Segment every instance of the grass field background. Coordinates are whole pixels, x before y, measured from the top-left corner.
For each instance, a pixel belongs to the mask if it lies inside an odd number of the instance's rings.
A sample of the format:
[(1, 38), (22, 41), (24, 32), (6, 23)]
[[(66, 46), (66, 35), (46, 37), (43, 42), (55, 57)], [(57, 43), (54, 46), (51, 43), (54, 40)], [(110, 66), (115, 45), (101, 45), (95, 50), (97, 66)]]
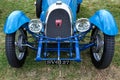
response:
[[(97, 70), (93, 65), (91, 62), (91, 60), (89, 54), (89, 49), (83, 52), (82, 53), (82, 57), (83, 61), (81, 63), (71, 62), (71, 64), (69, 65), (60, 65), (62, 66), (54, 65), (46, 65), (45, 62), (41, 62), (39, 63), (34, 61), (35, 56), (35, 52), (31, 51), (29, 51), (29, 55), (27, 58), (25, 63), (23, 67), (19, 69), (11, 68), (8, 63), (5, 54), (5, 46), (4, 48), (5, 40), (5, 35), (3, 32), (3, 28), (5, 21), (7, 17), (12, 11), (17, 10), (22, 10), (28, 17), (32, 18), (36, 18), (35, 11), (34, 0), (0, 0), (0, 80), (120, 80), (120, 33), (116, 36), (115, 53), (113, 60), (111, 64), (107, 69), (101, 70)], [(106, 9), (110, 11), (113, 15), (119, 27), (119, 31), (120, 29), (120, 4), (119, 6), (120, 0), (83, 0), (83, 2), (81, 6), (81, 10), (79, 14), (78, 13), (78, 17), (86, 17), (88, 18), (95, 13), (95, 11), (99, 10), (100, 9)]]

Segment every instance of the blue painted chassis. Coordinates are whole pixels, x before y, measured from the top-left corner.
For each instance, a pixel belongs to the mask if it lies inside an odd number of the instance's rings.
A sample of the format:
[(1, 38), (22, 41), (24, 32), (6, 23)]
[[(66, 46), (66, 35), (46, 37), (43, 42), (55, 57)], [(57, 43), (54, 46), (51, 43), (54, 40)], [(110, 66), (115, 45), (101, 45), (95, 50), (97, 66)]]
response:
[[(98, 28), (104, 33), (111, 36), (115, 36), (118, 32), (118, 29), (115, 21), (113, 17), (109, 11), (104, 10), (100, 10), (96, 12), (93, 16), (89, 18), (89, 20), (91, 24), (91, 29), (86, 32), (79, 34), (75, 34), (72, 36), (65, 38), (50, 38), (43, 35), (44, 34), (39, 35), (35, 35), (35, 34), (30, 32), (27, 27), (28, 27), (28, 25), (24, 26), (23, 25), (27, 23), (29, 23), (30, 19), (27, 17), (25, 15), (22, 11), (15, 11), (10, 14), (7, 19), (4, 27), (4, 31), (6, 34), (10, 34), (13, 33), (18, 30), (21, 26), (25, 28), (26, 28), (26, 29), (38, 42), (38, 48), (33, 47), (31, 44), (32, 43), (27, 42), (26, 45), (27, 45), (31, 48), (37, 50), (36, 61), (47, 60), (73, 60), (79, 62), (81, 61), (80, 53), (81, 51), (86, 49), (96, 44), (92, 43), (84, 44), (79, 44), (79, 41), (83, 39), (88, 32), (92, 29), (92, 25), (94, 25)], [(63, 2), (69, 6), (72, 12), (73, 18), (72, 18), (73, 20), (73, 24), (75, 28), (76, 16), (76, 12), (77, 4), (81, 3), (83, 1), (81, 0), (62, 0)], [(57, 0), (43, 0), (42, 12), (40, 16), (41, 16), (40, 18), (42, 21), (44, 23), (46, 19), (45, 16), (50, 5), (52, 5)], [(44, 48), (45, 50), (44, 54), (44, 58), (41, 57), (42, 51), (43, 43), (47, 43), (46, 44), (50, 42), (51, 41), (55, 41), (57, 44), (57, 48)], [(60, 46), (62, 42), (64, 42), (65, 41), (69, 41), (70, 44), (74, 43), (75, 45), (75, 49), (74, 51), (72, 46), (69, 47), (71, 48), (61, 48)], [(58, 57), (56, 58), (46, 58), (47, 54), (47, 51), (57, 51), (57, 53)], [(60, 57), (61, 53), (61, 51), (65, 51), (69, 52), (70, 56), (69, 58), (62, 58)], [(76, 57), (74, 58), (72, 58), (73, 53), (71, 52), (75, 51), (76, 55)], [(73, 31), (76, 32), (76, 30)]]
[[(47, 60), (73, 60), (79, 62), (81, 61), (80, 53), (81, 51), (86, 49), (96, 44), (92, 43), (84, 44), (79, 44), (79, 41), (83, 39), (84, 39), (84, 38), (86, 35), (91, 29), (90, 30), (84, 33), (78, 34), (74, 34), (76, 35), (65, 38), (50, 38), (43, 35), (34, 35), (32, 36), (38, 36), (38, 44), (38, 48), (36, 49), (33, 47), (30, 48), (37, 50), (37, 52), (36, 61)], [(47, 47), (47, 43), (52, 42), (53, 42), (53, 41), (57, 43), (57, 47), (55, 48), (49, 48), (45, 47), (44, 50), (45, 50), (44, 55), (45, 58), (42, 58), (41, 56), (43, 43), (45, 43)], [(47, 52), (50, 51), (56, 51), (57, 53), (57, 58), (46, 58), (47, 56)], [(59, 44), (65, 41), (69, 41), (70, 45), (71, 43), (70, 48), (61, 48), (60, 45), (62, 44)], [(70, 57), (69, 55), (69, 58), (63, 58), (59, 57), (61, 56), (61, 51), (63, 51), (69, 53)], [(73, 57), (73, 52), (74, 50), (76, 55), (76, 57)], [(75, 50), (74, 49), (72, 45), (74, 42), (75, 46)], [(37, 37), (34, 37), (36, 38), (37, 38)], [(84, 36), (81, 36), (82, 35)]]

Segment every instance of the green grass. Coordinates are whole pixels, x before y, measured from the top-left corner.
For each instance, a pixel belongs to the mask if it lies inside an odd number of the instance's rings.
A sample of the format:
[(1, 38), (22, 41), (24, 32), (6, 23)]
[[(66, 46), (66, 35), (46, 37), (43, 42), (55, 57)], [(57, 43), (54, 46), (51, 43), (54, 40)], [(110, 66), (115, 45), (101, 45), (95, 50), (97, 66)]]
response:
[[(35, 56), (35, 52), (33, 51), (29, 51), (29, 55), (26, 60), (25, 65), (21, 68), (19, 69), (11, 68), (8, 63), (5, 54), (5, 50), (4, 46), (5, 42), (4, 41), (5, 35), (3, 32), (3, 28), (5, 21), (5, 20), (10, 13), (14, 10), (22, 10), (28, 17), (32, 18), (36, 18), (35, 13), (35, 9), (34, 4), (33, 6), (35, 0), (0, 0), (0, 46), (0, 80), (119, 80), (120, 78), (119, 73), (120, 75), (120, 48), (119, 50), (120, 44), (120, 32), (116, 37), (115, 54), (111, 66), (104, 70), (98, 70), (92, 65), (89, 54), (89, 50), (82, 52), (82, 56), (83, 60), (81, 63), (71, 62), (71, 64), (69, 65), (60, 65), (62, 66), (54, 65), (46, 65), (45, 62), (41, 62), (39, 63), (34, 61)], [(81, 11), (79, 15), (78, 13), (78, 17), (88, 17), (88, 18), (95, 13), (95, 11), (99, 10), (100, 9), (106, 9), (110, 11), (113, 15), (119, 27), (119, 31), (120, 29), (120, 4), (119, 6), (120, 1), (118, 0), (84, 0), (83, 4), (81, 6)]]

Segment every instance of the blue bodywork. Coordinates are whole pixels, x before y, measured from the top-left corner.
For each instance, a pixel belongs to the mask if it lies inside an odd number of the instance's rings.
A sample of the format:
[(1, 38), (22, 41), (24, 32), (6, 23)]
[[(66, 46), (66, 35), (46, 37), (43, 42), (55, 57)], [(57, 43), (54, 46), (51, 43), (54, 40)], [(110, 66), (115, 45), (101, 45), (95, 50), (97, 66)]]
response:
[(29, 22), (31, 20), (29, 18), (25, 16), (25, 14), (21, 11), (13, 11), (8, 17), (4, 26), (4, 33), (9, 34), (13, 33), (19, 29), (22, 25)]
[[(72, 15), (74, 21), (76, 21), (76, 15), (77, 5), (82, 3), (82, 0), (61, 0), (62, 2), (66, 4), (70, 7), (71, 11), (73, 14), (72, 13), (73, 17)], [(55, 2), (59, 0), (43, 0), (43, 2), (41, 2), (45, 5), (42, 5), (42, 10), (41, 19), (44, 23), (46, 19), (45, 19), (47, 11), (49, 7), (50, 6), (55, 3), (57, 3)]]
[[(31, 44), (27, 42), (26, 44), (31, 48), (37, 50), (36, 61), (47, 60), (73, 60), (79, 62), (81, 61), (81, 54), (80, 56), (81, 51), (86, 49), (94, 45), (94, 43), (80, 44), (79, 41), (83, 39), (86, 35), (92, 28), (91, 26), (90, 30), (89, 30), (86, 32), (78, 34), (75, 34), (69, 37), (65, 38), (50, 38), (45, 36), (44, 34), (36, 35), (32, 33), (29, 33), (37, 40), (38, 44), (38, 48), (36, 48)], [(109, 12), (105, 10), (99, 10), (89, 19), (90, 23), (95, 25), (97, 27), (103, 32), (108, 35), (115, 36), (118, 32), (117, 26), (115, 21), (113, 17), (110, 12)], [(4, 27), (4, 31), (6, 34), (10, 34), (13, 33), (18, 30), (21, 26), (30, 21), (31, 20), (27, 17), (25, 15), (22, 11), (13, 11), (8, 17)], [(72, 17), (74, 23), (76, 23), (76, 12), (78, 4), (81, 4), (82, 2), (82, 0), (61, 0), (63, 3), (67, 4), (71, 11), (73, 16)], [(43, 23), (45, 22), (48, 8), (58, 0), (43, 0), (42, 5), (42, 12), (40, 16), (40, 20), (41, 19)], [(44, 50), (44, 58), (41, 57), (42, 51), (43, 43), (47, 45), (48, 41), (49, 42), (51, 41), (55, 41), (57, 44), (57, 48), (49, 48), (45, 47)], [(48, 51), (56, 51), (58, 56), (57, 58), (46, 58), (47, 52)], [(61, 48), (61, 43), (65, 42), (66, 41), (70, 42), (70, 48)], [(68, 58), (61, 58), (61, 51), (65, 51), (69, 53), (70, 57)], [(72, 57), (73, 53), (71, 52), (74, 51), (76, 55), (73, 59)], [(28, 32), (31, 32), (28, 29), (28, 28), (25, 27)], [(74, 42), (74, 48), (71, 44), (73, 44)], [(75, 24), (73, 24), (74, 26), (75, 28)], [(75, 29), (74, 31), (76, 31)]]
[(89, 19), (92, 24), (93, 24), (106, 34), (109, 35), (114, 36), (118, 34), (118, 30), (117, 25), (111, 13), (105, 10), (100, 10), (98, 11)]

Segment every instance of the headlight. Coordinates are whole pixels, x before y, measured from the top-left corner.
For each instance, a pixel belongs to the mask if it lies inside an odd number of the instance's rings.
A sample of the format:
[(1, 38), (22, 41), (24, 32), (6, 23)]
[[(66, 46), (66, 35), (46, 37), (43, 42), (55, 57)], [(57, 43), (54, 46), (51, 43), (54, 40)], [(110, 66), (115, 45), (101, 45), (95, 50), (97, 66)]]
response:
[(85, 32), (89, 30), (90, 28), (90, 23), (88, 19), (86, 18), (80, 18), (82, 19), (78, 19), (76, 22), (76, 29), (80, 32)]
[(41, 21), (38, 19), (32, 19), (29, 23), (28, 27), (31, 32), (36, 33), (40, 33), (41, 29), (42, 31), (42, 26), (43, 26)]

